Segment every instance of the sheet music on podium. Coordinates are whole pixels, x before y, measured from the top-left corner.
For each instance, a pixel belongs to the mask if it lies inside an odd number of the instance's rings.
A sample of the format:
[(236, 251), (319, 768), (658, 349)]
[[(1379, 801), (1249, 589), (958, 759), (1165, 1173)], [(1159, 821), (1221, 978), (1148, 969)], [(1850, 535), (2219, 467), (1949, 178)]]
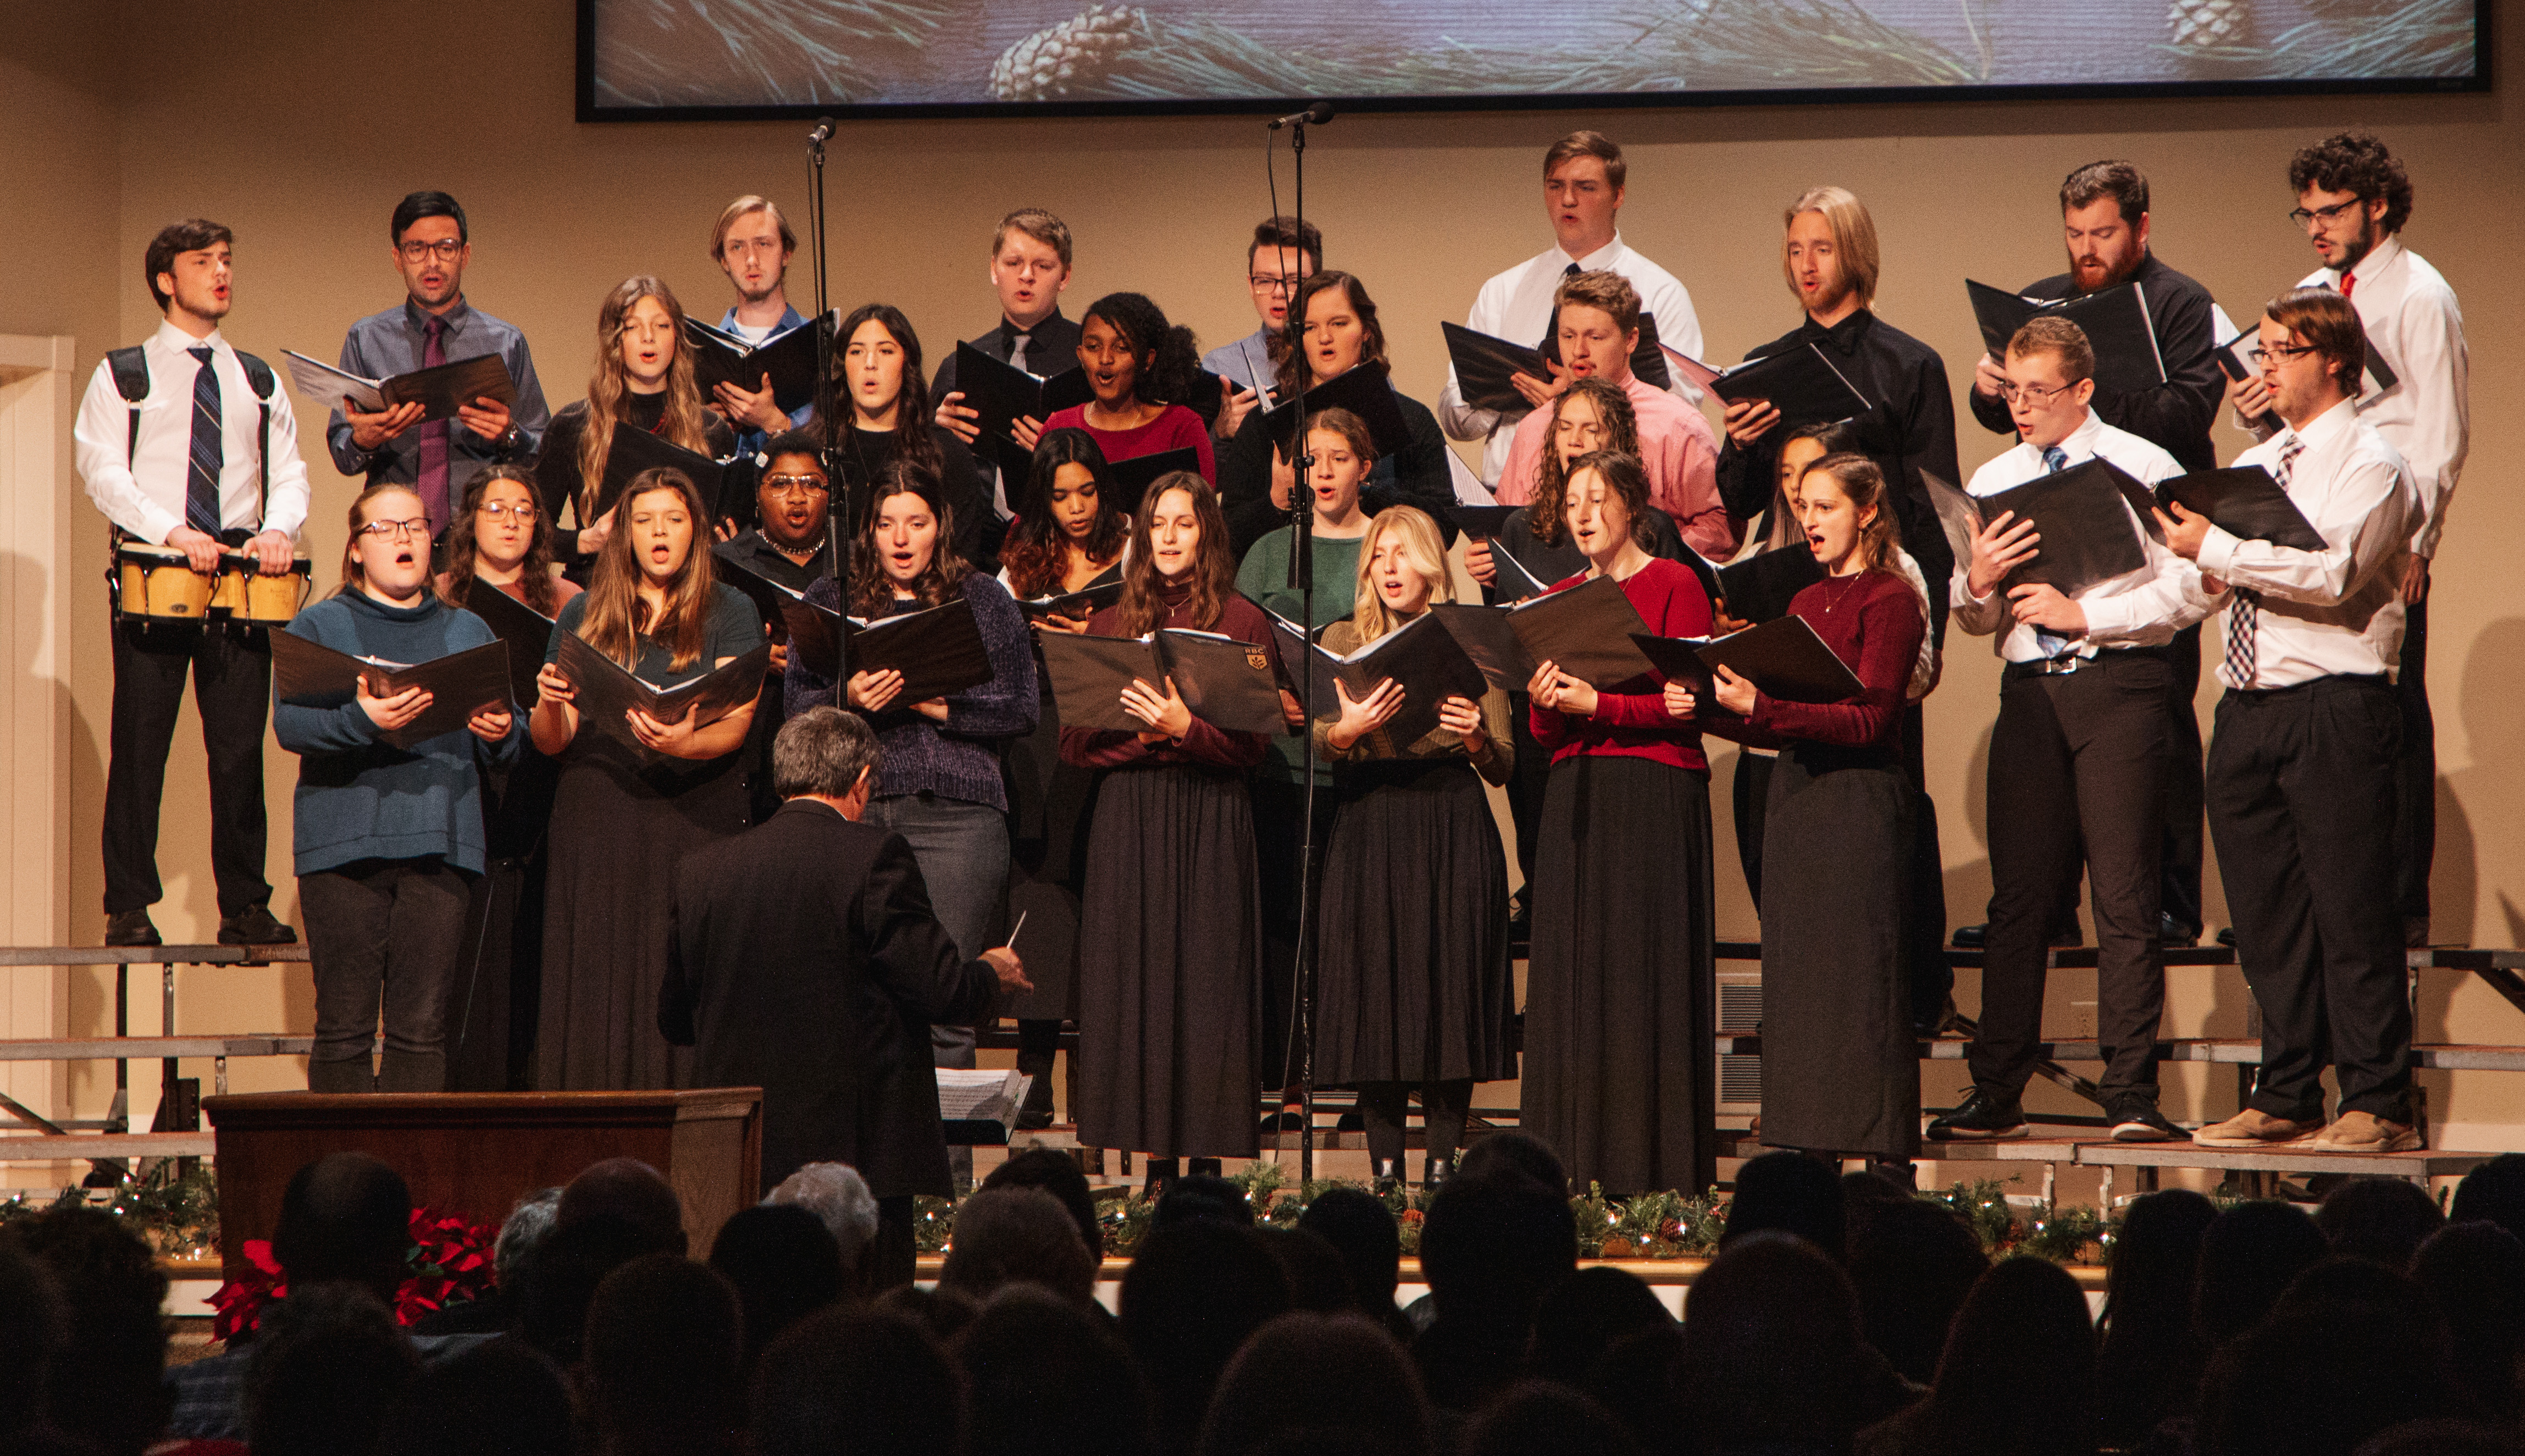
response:
[(1006, 1145), (1033, 1078), (1013, 1070), (937, 1068), (936, 1074), (941, 1118), (945, 1128), (945, 1141), (952, 1145)]

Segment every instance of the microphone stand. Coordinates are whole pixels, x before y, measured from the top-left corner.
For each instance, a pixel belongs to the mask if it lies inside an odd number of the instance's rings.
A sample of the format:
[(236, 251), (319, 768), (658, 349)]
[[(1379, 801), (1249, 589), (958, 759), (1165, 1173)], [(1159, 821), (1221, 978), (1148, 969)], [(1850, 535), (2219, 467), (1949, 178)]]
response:
[[(815, 315), (817, 402), (828, 434), (834, 420), (842, 418), (833, 408), (840, 400), (833, 387), (837, 326), (828, 300), (826, 244), (825, 147), (834, 126), (827, 118), (811, 130), (809, 203)], [(829, 573), (847, 599), (850, 544), (846, 533), (851, 526), (850, 484), (841, 472), (839, 452), (828, 437), (821, 454), (829, 488), (838, 481), (839, 490), (829, 490), (828, 502), (838, 495), (841, 507), (837, 514), (828, 503), (825, 556)], [(847, 647), (842, 672), (847, 679)]]
[[(1300, 1188), (1314, 1178), (1314, 1041), (1312, 986), (1314, 897), (1316, 759), (1313, 738), (1313, 676), (1311, 663), (1298, 683), (1302, 710), (1302, 846), (1292, 995), (1291, 1035), (1298, 1053), (1301, 1095)], [(1290, 586), (1300, 594), (1302, 628), (1311, 649), (1313, 636), (1314, 578), (1312, 569), (1312, 463), (1305, 401), (1312, 369), (1299, 351), (1289, 457), (1293, 466)], [(1310, 111), (1289, 119), (1295, 184), (1294, 214), (1304, 234), (1304, 159)], [(1292, 321), (1303, 338), (1304, 317)], [(1316, 258), (1317, 272), (1325, 260)], [(1281, 1075), (1287, 1071), (1285, 1054)]]

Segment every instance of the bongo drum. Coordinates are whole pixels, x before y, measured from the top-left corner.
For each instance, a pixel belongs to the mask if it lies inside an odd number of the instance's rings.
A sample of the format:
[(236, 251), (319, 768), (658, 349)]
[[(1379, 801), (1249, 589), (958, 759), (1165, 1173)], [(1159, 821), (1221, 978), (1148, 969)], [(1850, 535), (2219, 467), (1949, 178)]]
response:
[(203, 620), (214, 599), (215, 585), (213, 577), (193, 571), (183, 550), (136, 541), (123, 541), (116, 548), (119, 616), (124, 621), (196, 623)]
[(312, 588), (312, 560), (303, 553), (295, 555), (287, 572), (276, 575), (262, 574), (251, 555), (239, 552), (223, 552), (220, 575), (209, 606), (215, 611), (225, 611), (233, 622), (260, 627), (284, 627), (296, 614)]

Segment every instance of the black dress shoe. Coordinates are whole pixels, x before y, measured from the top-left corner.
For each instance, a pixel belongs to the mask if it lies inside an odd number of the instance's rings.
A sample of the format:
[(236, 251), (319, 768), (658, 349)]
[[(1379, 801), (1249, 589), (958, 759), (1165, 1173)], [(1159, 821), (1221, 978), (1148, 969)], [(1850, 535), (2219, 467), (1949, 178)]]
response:
[(104, 935), (104, 944), (109, 947), (158, 946), (165, 943), (145, 908), (109, 915)]
[(2027, 1137), (2029, 1130), (2017, 1099), (2004, 1098), (1976, 1086), (1956, 1109), (1930, 1122), (1925, 1135), (1932, 1140), (1992, 1140)]
[(1053, 1113), (1049, 1110), (1026, 1110), (1020, 1112), (1014, 1127), (1018, 1130), (1045, 1130), (1053, 1125)]
[(2234, 926), (2222, 927), (2216, 933), (2215, 938), (2217, 944), (2234, 949), (2238, 943)]
[(2162, 1115), (2154, 1099), (2137, 1094), (2118, 1097), (2108, 1106), (2106, 1115), (2114, 1140), (2125, 1142), (2172, 1141), (2185, 1138), (2187, 1134)]
[(1987, 924), (1960, 926), (1952, 933), (1951, 942), (1955, 947), (1980, 949), (1986, 945)]
[(2200, 939), (2201, 928), (2196, 926), (2188, 927), (2179, 922), (2170, 913), (2160, 917), (2160, 942), (2167, 946), (2195, 946)]
[(281, 945), (296, 943), (297, 937), (294, 930), (272, 916), (267, 907), (257, 907), (223, 919), (218, 934), (218, 942), (224, 945)]

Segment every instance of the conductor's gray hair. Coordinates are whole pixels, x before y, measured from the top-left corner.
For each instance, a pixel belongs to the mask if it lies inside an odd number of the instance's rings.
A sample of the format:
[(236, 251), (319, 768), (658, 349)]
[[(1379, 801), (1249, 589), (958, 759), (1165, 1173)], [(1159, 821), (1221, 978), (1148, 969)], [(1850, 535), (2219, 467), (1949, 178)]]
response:
[(846, 797), (859, 782), (864, 772), (873, 774), (881, 760), (881, 749), (873, 732), (860, 717), (829, 705), (818, 705), (785, 722), (772, 744), (773, 787), (783, 800), (809, 794), (834, 798)]
[(839, 1246), (846, 1267), (855, 1269), (878, 1229), (878, 1204), (860, 1174), (848, 1165), (832, 1161), (805, 1164), (774, 1187), (762, 1201), (766, 1204), (795, 1204), (815, 1214), (827, 1228)]
[(500, 1230), (494, 1245), (494, 1275), (502, 1285), (512, 1287), (523, 1261), (534, 1253), (556, 1226), (563, 1189), (553, 1185), (520, 1197)]

